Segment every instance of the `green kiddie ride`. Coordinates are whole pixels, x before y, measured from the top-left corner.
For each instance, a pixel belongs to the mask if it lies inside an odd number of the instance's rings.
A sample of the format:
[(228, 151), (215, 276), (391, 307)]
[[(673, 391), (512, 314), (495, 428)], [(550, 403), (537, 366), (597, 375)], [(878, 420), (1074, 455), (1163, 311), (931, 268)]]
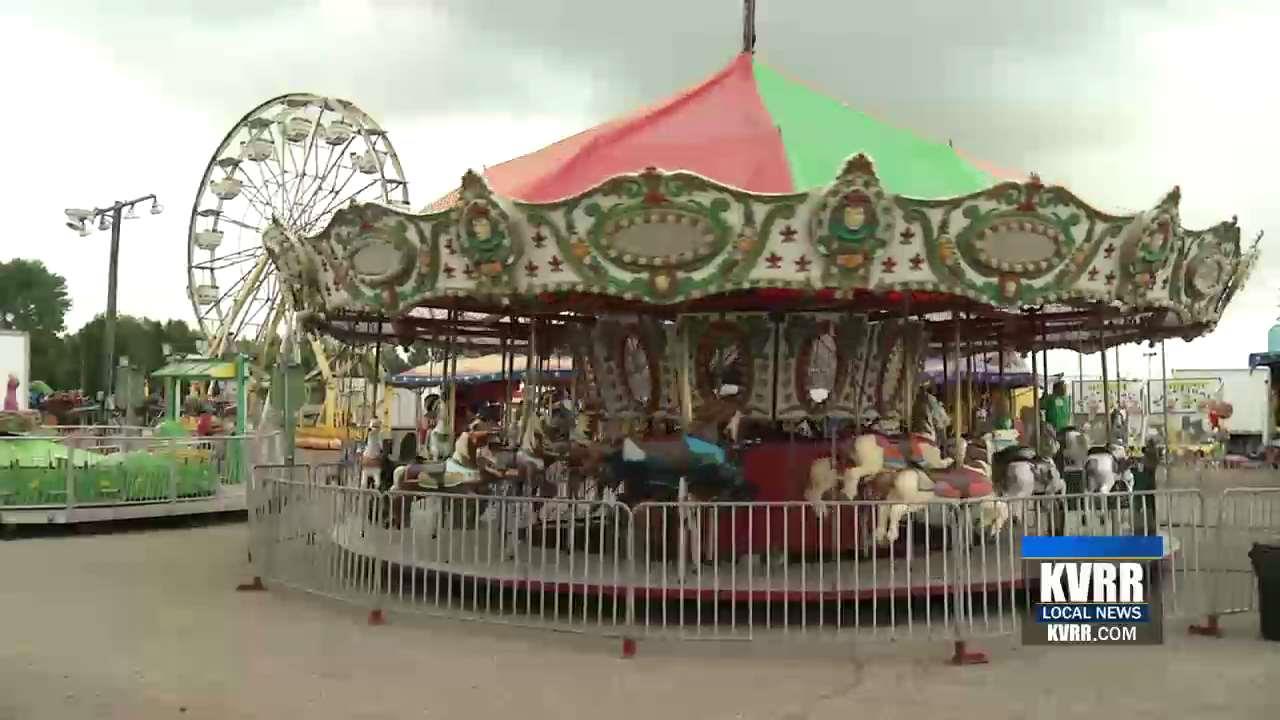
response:
[[(149, 437), (119, 436), (113, 439), (99, 438), (85, 439), (86, 449), (74, 447), (77, 441), (38, 437), (41, 432), (37, 416), (20, 423), (11, 416), (1, 431), (11, 437), (0, 443), (0, 506), (57, 506), (164, 501), (214, 496), (220, 485), (242, 483), (245, 424), (245, 361), (239, 356), (233, 361), (189, 359), (171, 363), (151, 376), (166, 380), (168, 415), (154, 429)], [(224, 438), (204, 440), (194, 436), (179, 415), (182, 383), (213, 380), (238, 382), (238, 400), (234, 425)]]

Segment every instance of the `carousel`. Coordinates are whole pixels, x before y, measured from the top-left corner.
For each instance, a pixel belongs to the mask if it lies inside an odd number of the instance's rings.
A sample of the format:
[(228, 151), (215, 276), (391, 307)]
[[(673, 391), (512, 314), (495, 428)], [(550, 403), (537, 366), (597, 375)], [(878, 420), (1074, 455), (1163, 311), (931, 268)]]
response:
[[(387, 202), (352, 203), (314, 226), (274, 222), (262, 235), (284, 299), (308, 333), (388, 348), (427, 341), (450, 357), (431, 381), (458, 388), (456, 369), (480, 354), (499, 357), (489, 381), (508, 385), (518, 356), (536, 388), (552, 357), (571, 357), (572, 389), (531, 398), (487, 426), (436, 422), (448, 435), (446, 467), (426, 456), (397, 474), (391, 493), (464, 488), (471, 496), (527, 498), (532, 511), (500, 521), (507, 558), (468, 564), (466, 544), (484, 535), (482, 515), (454, 520), (460, 556), (404, 555), (404, 547), (437, 543), (446, 524), (416, 498), (387, 522), (390, 542), (338, 531), (348, 551), (439, 574), (458, 573), (516, 588), (557, 587), (573, 593), (630, 583), (650, 602), (712, 596), (711, 575), (690, 569), (753, 562), (793, 572), (715, 574), (714, 597), (731, 602), (816, 602), (953, 592), (939, 577), (939, 554), (915, 532), (939, 522), (918, 507), (979, 499), (976, 533), (1013, 522), (999, 500), (1009, 494), (1065, 491), (1035, 471), (1025, 487), (999, 476), (1019, 462), (1051, 467), (1069, 442), (1048, 443), (1037, 412), (1026, 437), (1001, 460), (989, 439), (966, 431), (960, 377), (976, 357), (1033, 356), (1053, 347), (1096, 353), (1123, 343), (1197, 337), (1211, 331), (1257, 257), (1233, 219), (1199, 231), (1181, 226), (1177, 188), (1140, 213), (1112, 215), (1033, 175), (1016, 181), (944, 144), (883, 124), (812, 90), (758, 59), (749, 23), (742, 53), (700, 83), (656, 105), (463, 179), (458, 189), (418, 213)], [(581, 580), (525, 547), (569, 521), (537, 504), (540, 498), (577, 498), (584, 477), (615, 492), (588, 501), (626, 506), (625, 523), (597, 533), (633, 541), (575, 544), (572, 551), (601, 563), (628, 551), (642, 558), (600, 586)], [(894, 577), (871, 580), (875, 558), (899, 558)], [(660, 564), (683, 577), (679, 585), (654, 581)], [(511, 457), (476, 467), (482, 447)], [(1041, 367), (1029, 374), (1039, 407)]]

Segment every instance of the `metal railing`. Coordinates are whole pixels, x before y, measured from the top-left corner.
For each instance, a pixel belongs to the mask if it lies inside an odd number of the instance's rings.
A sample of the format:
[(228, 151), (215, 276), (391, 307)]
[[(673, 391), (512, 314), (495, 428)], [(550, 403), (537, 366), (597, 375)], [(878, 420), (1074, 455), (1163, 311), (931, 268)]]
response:
[(1232, 487), (1224, 490), (1215, 500), (1207, 516), (1211, 525), (1208, 529), (1212, 542), (1204, 557), (1209, 587), (1205, 614), (1207, 623), (1191, 628), (1203, 634), (1219, 634), (1218, 620), (1220, 616), (1257, 610), (1258, 597), (1256, 582), (1248, 554), (1253, 542), (1280, 543), (1280, 487)]
[(1166, 555), (1160, 563), (1161, 613), (1166, 620), (1253, 609), (1247, 540), (1280, 529), (1280, 489), (1231, 489), (1209, 504), (1199, 488), (1179, 488), (1098, 496), (1086, 494), (899, 504), (884, 502), (667, 502), (627, 506), (612, 500), (397, 491), (382, 493), (341, 481), (346, 471), (337, 466), (262, 466), (255, 468), (250, 510), (254, 572), (266, 580), (355, 603), (379, 615), (390, 610), (635, 638), (750, 639), (763, 637), (968, 639), (1016, 634), (1027, 619), (1027, 594), (1039, 581), (1021, 562), (1021, 539), (1033, 535), (1161, 535)]
[(255, 436), (225, 436), (201, 438), (164, 438), (131, 433), (114, 435), (92, 432), (0, 438), (0, 510), (169, 502), (214, 497), (223, 487), (240, 485), (251, 475)]

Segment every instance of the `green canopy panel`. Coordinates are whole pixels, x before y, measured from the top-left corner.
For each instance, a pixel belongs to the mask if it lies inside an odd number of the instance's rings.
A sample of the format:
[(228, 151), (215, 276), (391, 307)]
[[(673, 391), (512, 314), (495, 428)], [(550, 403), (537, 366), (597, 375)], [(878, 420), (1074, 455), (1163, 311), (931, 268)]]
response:
[(188, 359), (172, 362), (151, 374), (153, 378), (174, 378), (186, 380), (232, 380), (236, 378), (235, 363), (211, 359)]

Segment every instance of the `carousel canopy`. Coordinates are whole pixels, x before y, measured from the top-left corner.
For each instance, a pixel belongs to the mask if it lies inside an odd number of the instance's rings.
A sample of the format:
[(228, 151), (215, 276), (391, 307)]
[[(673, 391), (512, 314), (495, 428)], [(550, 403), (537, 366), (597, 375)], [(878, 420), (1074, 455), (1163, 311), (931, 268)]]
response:
[[(664, 101), (580, 133), (545, 148), (486, 169), (483, 178), (496, 193), (526, 202), (545, 203), (579, 195), (615, 176), (655, 167), (686, 170), (727, 186), (759, 193), (788, 193), (813, 189), (829, 183), (849, 156), (861, 152), (875, 158), (882, 171), (881, 181), (888, 192), (919, 197), (943, 197), (967, 194), (1016, 176), (963, 157), (947, 144), (929, 140), (877, 120), (781, 74), (749, 53), (742, 53), (721, 70), (696, 85)], [(444, 210), (460, 202), (456, 191), (433, 204), (430, 210)]]
[(1198, 231), (1181, 227), (1177, 188), (1145, 212), (1119, 216), (1095, 209), (1064, 188), (1044, 184), (1034, 175), (1024, 182), (996, 182), (1005, 176), (960, 156), (951, 147), (890, 127), (782, 77), (746, 53), (701, 84), (660, 105), (603, 125), (480, 174), (467, 172), (457, 193), (423, 214), (372, 203), (341, 208), (317, 234), (302, 236), (273, 223), (262, 239), (302, 320), (314, 329), (339, 335), (370, 326), (379, 340), (445, 334), (419, 320), (422, 310), (558, 320), (569, 314), (588, 322), (604, 314), (631, 313), (671, 318), (692, 313), (765, 312), (855, 312), (879, 317), (925, 317), (934, 346), (954, 333), (956, 320), (974, 351), (1062, 346), (1090, 352), (1113, 344), (1170, 337), (1193, 338), (1212, 329), (1253, 265), (1257, 248), (1244, 246), (1235, 219)]
[[(505, 381), (509, 376), (504, 372), (503, 356), (499, 354), (476, 357), (459, 357), (454, 377), (459, 384), (476, 384)], [(391, 385), (403, 387), (433, 387), (446, 383), (448, 379), (441, 363), (433, 363), (388, 376), (387, 381)], [(548, 359), (542, 376), (548, 379), (562, 379), (570, 377), (573, 373), (571, 359), (563, 357), (553, 357)], [(526, 357), (516, 355), (512, 360), (512, 369), (509, 375), (512, 382), (523, 382), (526, 378)]]

